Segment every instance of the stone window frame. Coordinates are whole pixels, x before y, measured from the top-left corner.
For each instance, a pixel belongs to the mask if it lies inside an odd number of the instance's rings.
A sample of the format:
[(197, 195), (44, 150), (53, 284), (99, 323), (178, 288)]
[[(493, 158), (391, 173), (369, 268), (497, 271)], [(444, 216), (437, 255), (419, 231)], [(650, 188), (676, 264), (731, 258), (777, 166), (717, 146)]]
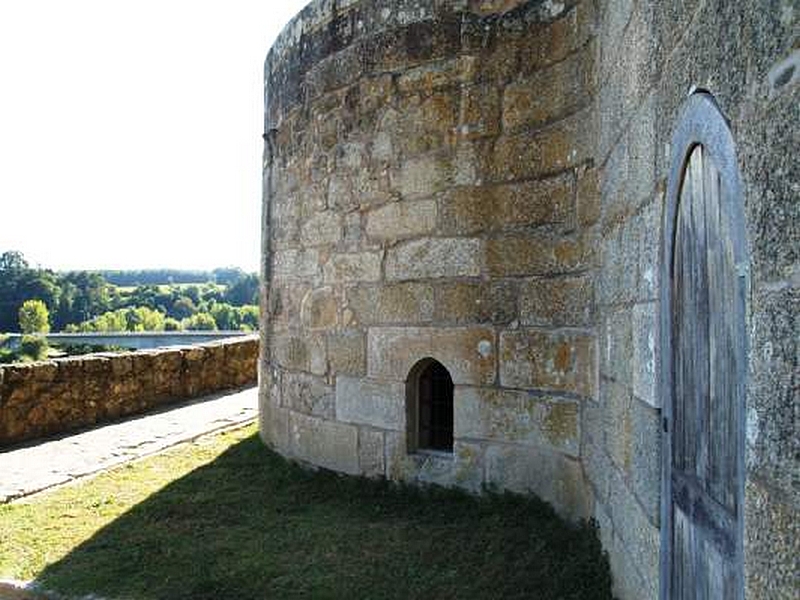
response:
[(453, 413), (451, 427), (453, 434), (453, 446), (455, 441), (455, 383), (452, 379), (452, 375), (443, 362), (431, 356), (427, 356), (417, 361), (410, 369), (405, 382), (406, 388), (405, 400), (406, 414), (406, 441), (407, 453), (411, 455), (430, 455), (451, 459), (454, 455), (454, 447), (447, 450), (420, 447), (419, 442), (419, 385), (420, 377), (432, 364), (438, 364), (446, 371), (452, 382), (453, 390), (451, 401), (453, 402)]

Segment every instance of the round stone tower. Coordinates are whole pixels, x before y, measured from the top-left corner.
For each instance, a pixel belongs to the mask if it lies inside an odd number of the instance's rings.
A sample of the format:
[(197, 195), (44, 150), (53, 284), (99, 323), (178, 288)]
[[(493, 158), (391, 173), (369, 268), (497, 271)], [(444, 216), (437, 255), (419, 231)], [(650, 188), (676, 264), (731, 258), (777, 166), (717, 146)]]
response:
[[(454, 485), (478, 492), (485, 485), (538, 495), (568, 518), (594, 517), (612, 569), (615, 596), (628, 600), (674, 598), (679, 585), (731, 590), (730, 597), (793, 597), (799, 537), (788, 524), (800, 522), (791, 474), (798, 472), (796, 446), (798, 253), (796, 153), (800, 79), (796, 10), (758, 10), (749, 2), (637, 2), (611, 0), (315, 0), (286, 27), (266, 58), (262, 321), (260, 370), (261, 436), (273, 449), (293, 459), (346, 473)], [(711, 529), (695, 497), (725, 489), (728, 512), (716, 512)], [(736, 239), (735, 270), (707, 243)], [(721, 215), (736, 221), (730, 237), (704, 233)], [(673, 364), (688, 365), (678, 384), (670, 385)], [(694, 385), (709, 373), (726, 384)], [(675, 315), (706, 315), (706, 321), (679, 320)], [(714, 402), (692, 399), (714, 388)], [(723, 506), (711, 495), (702, 506)]]
[(286, 456), (341, 472), (454, 485), (478, 491), (483, 484), (536, 493), (570, 518), (588, 516), (590, 497), (581, 466), (580, 427), (583, 403), (596, 395), (597, 363), (593, 317), (591, 234), (599, 203), (591, 153), (593, 82), (593, 3), (454, 0), (319, 0), (311, 3), (287, 26), (270, 51), (265, 65), (266, 99), (261, 428), (264, 441)]

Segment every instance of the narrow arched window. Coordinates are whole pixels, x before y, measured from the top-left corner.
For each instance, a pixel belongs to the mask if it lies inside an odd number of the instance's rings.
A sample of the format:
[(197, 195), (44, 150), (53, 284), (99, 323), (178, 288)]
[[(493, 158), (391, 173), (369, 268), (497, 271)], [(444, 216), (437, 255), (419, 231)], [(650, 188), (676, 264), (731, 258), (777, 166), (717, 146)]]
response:
[(410, 451), (421, 450), (430, 450), (452, 452), (453, 448), (453, 397), (454, 387), (452, 379), (446, 368), (436, 360), (429, 358), (421, 361), (413, 367), (407, 381), (409, 440)]

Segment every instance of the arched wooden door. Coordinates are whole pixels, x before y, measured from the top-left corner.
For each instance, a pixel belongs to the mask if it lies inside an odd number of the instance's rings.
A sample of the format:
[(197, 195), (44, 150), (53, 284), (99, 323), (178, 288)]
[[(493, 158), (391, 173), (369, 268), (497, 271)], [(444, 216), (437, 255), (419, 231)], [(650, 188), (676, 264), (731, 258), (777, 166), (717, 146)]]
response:
[(688, 100), (673, 140), (673, 165), (669, 183), (665, 218), (662, 273), (662, 395), (665, 417), (662, 553), (662, 597), (666, 600), (737, 600), (743, 598), (743, 581), (744, 385), (746, 369), (745, 293), (748, 284), (741, 190), (731, 134), (711, 96), (697, 93)]

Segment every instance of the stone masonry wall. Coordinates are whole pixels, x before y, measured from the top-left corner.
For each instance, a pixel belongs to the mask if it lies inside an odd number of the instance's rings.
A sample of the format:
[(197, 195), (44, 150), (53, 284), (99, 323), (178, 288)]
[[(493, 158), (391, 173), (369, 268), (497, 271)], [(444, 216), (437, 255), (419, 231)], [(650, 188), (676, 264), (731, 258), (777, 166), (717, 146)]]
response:
[[(711, 92), (730, 121), (744, 187), (750, 267), (745, 537), (746, 598), (793, 598), (797, 588), (800, 524), (798, 398), (800, 259), (797, 123), (800, 119), (798, 9), (792, 1), (669, 0), (498, 1), (456, 0), (316, 0), (288, 26), (267, 57), (262, 357), (261, 428), (264, 441), (290, 457), (339, 471), (479, 489), (482, 483), (540, 495), (568, 517), (594, 517), (613, 570), (615, 593), (623, 600), (655, 599), (659, 592), (662, 453), (659, 339), (660, 247), (671, 141), (680, 107), (695, 87)], [(406, 446), (405, 382), (415, 362), (433, 356), (449, 370), (455, 384), (455, 446), (452, 458), (408, 454)]]
[(664, 2), (604, 0), (600, 2), (595, 60), (598, 85), (595, 119), (597, 162), (601, 200), (597, 230), (599, 262), (595, 283), (598, 324), (600, 383), (599, 402), (586, 405), (582, 427), (584, 467), (595, 496), (595, 515), (612, 564), (617, 594), (623, 599), (658, 598), (662, 456), (661, 451), (661, 398), (657, 380), (660, 366), (658, 329), (661, 231), (672, 136), (680, 108), (693, 88), (709, 90), (730, 122), (743, 181), (750, 260), (749, 332), (750, 364), (747, 392), (747, 433), (745, 535), (746, 598), (780, 598), (796, 597), (800, 531), (798, 392), (798, 356), (800, 292), (800, 209), (798, 168), (800, 105), (797, 4), (790, 1), (730, 2), (723, 0), (688, 0)]
[[(505, 3), (503, 15), (491, 3), (403, 2), (312, 2), (273, 46), (266, 64), (268, 147), (265, 181), (268, 199), (265, 329), (265, 372), (262, 405), (264, 439), (286, 455), (344, 472), (459, 485), (476, 491), (484, 484), (540, 495), (570, 517), (588, 517), (591, 503), (579, 460), (582, 406), (597, 393), (592, 271), (595, 259), (587, 232), (596, 217), (597, 192), (587, 168), (593, 92), (593, 3)], [(454, 381), (454, 456), (409, 455), (406, 444), (406, 380), (415, 362), (431, 356), (447, 367)]]
[(256, 383), (259, 342), (255, 336), (239, 338), (188, 347), (177, 347), (121, 354), (109, 353), (80, 356), (41, 362), (0, 366), (0, 447), (146, 411), (175, 401)]

